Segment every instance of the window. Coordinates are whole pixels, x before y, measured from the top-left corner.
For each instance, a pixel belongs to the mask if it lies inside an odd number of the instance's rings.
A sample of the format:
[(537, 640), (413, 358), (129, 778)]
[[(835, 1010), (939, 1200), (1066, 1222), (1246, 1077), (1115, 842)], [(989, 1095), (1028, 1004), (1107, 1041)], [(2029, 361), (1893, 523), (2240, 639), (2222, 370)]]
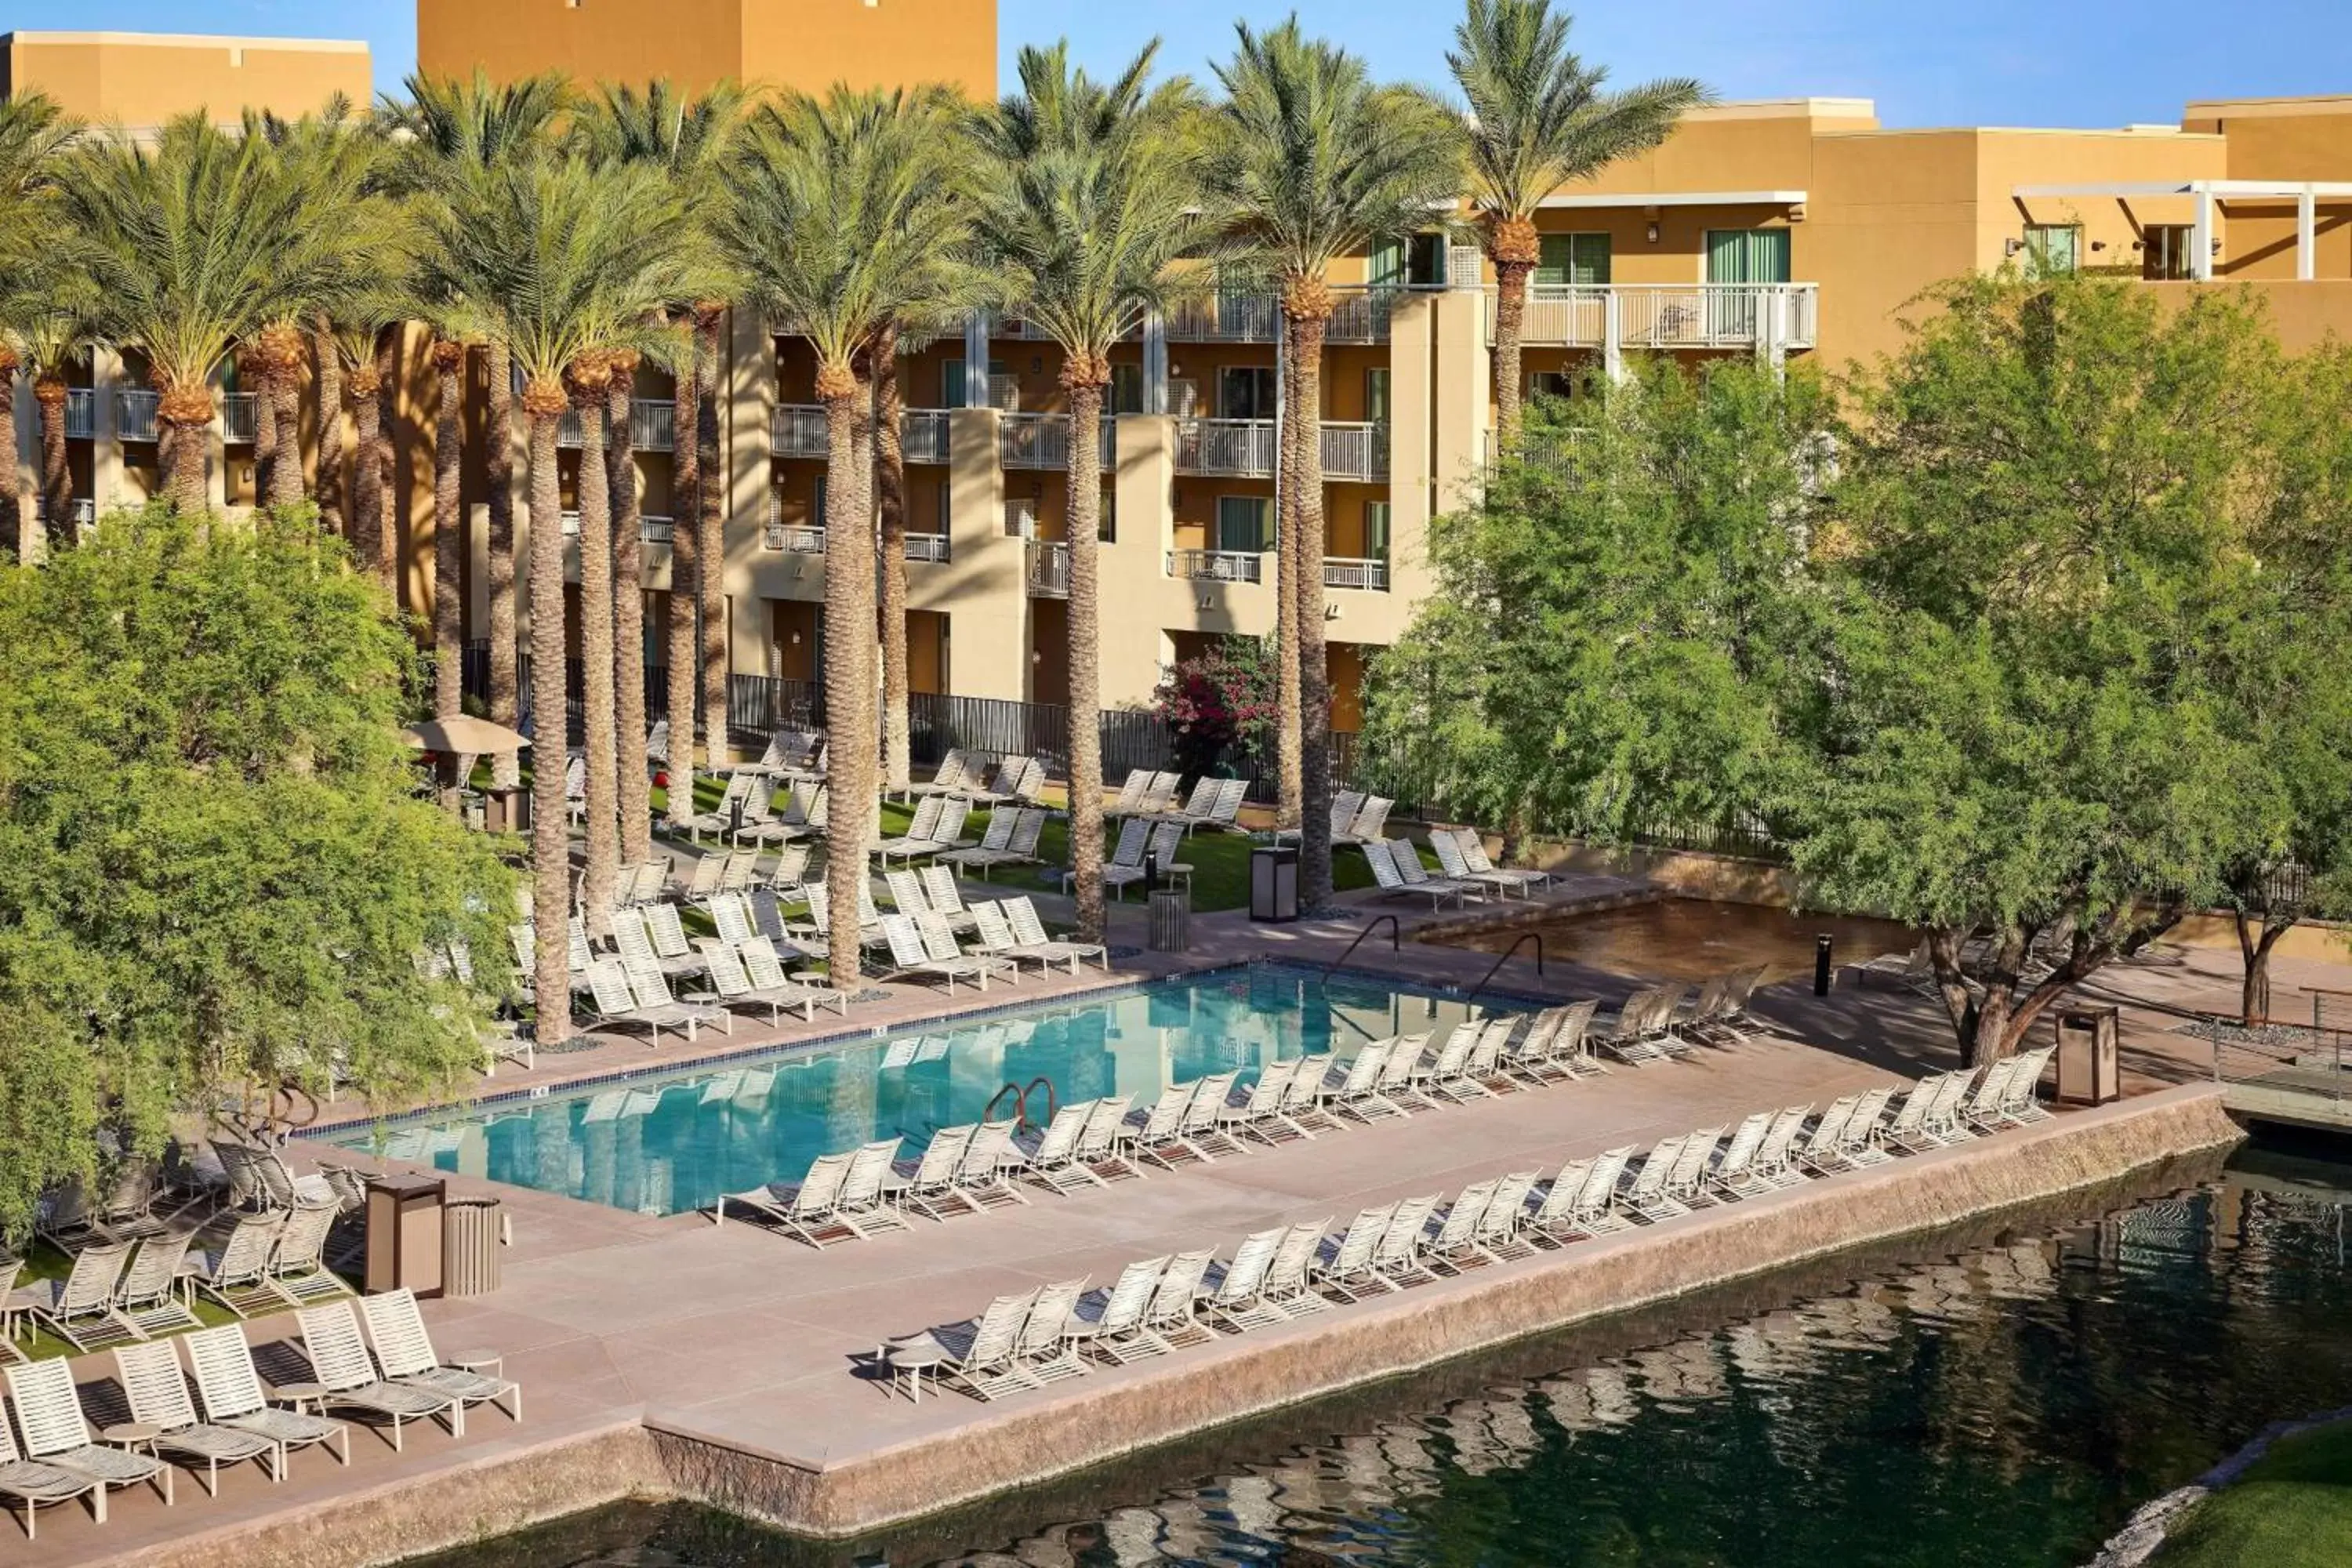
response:
[[(969, 406), (966, 395), (966, 362), (961, 358), (942, 361), (943, 401), (946, 407), (954, 408)], [(1009, 374), (1005, 362), (992, 359), (989, 363), (989, 373), (992, 379)]]
[(1375, 287), (1443, 288), (1445, 282), (1445, 244), (1443, 235), (1416, 235), (1408, 242), (1384, 241), (1371, 251), (1368, 264), (1367, 281)]
[(1108, 411), (1113, 415), (1139, 415), (1144, 412), (1142, 368), (1140, 364), (1121, 363), (1112, 364)]
[(1272, 501), (1265, 497), (1230, 496), (1218, 498), (1214, 547), (1221, 552), (1257, 553), (1276, 547), (1272, 532)]
[(2081, 228), (2074, 225), (2028, 225), (2023, 235), (2023, 268), (2029, 277), (2053, 277), (2076, 272), (2080, 263)]
[(1364, 549), (1367, 558), (1383, 562), (1388, 561), (1391, 545), (1391, 503), (1383, 500), (1369, 500), (1364, 503), (1363, 522)]
[(1105, 486), (1098, 512), (1097, 541), (1106, 544), (1115, 543), (1117, 536), (1117, 486), (1113, 484)]
[(2147, 226), (2143, 232), (2143, 278), (2151, 280), (2186, 280), (2195, 277), (2191, 247), (2195, 229), (2189, 225)]
[(1528, 392), (1532, 397), (1568, 400), (1577, 396), (1578, 378), (1571, 373), (1561, 371), (1537, 371), (1528, 374)]
[(1004, 532), (1007, 537), (1031, 540), (1036, 537), (1036, 502), (1033, 497), (1007, 497), (1004, 503)]
[(1540, 258), (1533, 279), (1539, 285), (1601, 286), (1611, 283), (1612, 239), (1608, 233), (1545, 234), (1539, 240)]
[(1747, 230), (1710, 230), (1706, 232), (1706, 282), (1721, 284), (1771, 284), (1790, 282), (1790, 233), (1785, 227)]
[(943, 479), (938, 482), (937, 496), (937, 531), (943, 535), (950, 533), (950, 500), (952, 489), (950, 481)]
[(1224, 419), (1249, 420), (1272, 420), (1276, 415), (1276, 373), (1271, 368), (1251, 367), (1224, 367), (1219, 373), (1219, 416)]
[(1365, 409), (1366, 419), (1370, 423), (1384, 425), (1391, 420), (1391, 370), (1387, 367), (1376, 367), (1366, 370)]

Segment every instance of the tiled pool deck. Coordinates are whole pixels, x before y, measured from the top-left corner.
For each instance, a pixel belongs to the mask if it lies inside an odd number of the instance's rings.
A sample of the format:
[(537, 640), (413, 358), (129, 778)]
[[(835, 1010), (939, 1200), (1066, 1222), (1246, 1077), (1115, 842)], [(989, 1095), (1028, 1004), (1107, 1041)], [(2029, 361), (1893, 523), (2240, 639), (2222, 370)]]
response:
[[(1899, 990), (1842, 991), (1823, 999), (1784, 986), (1759, 999), (1786, 1036), (1682, 1062), (1481, 1101), (1085, 1193), (818, 1252), (750, 1227), (685, 1215), (659, 1219), (503, 1186), (518, 1237), (499, 1293), (427, 1307), (443, 1353), (495, 1348), (529, 1392), (527, 1425), (478, 1410), (462, 1441), (415, 1426), (401, 1456), (371, 1433), (356, 1433), (349, 1469), (313, 1451), (297, 1456), (280, 1486), (250, 1468), (225, 1477), (219, 1499), (184, 1484), (172, 1510), (150, 1494), (118, 1493), (105, 1527), (71, 1508), (45, 1510), (38, 1542), (3, 1548), (11, 1561), (274, 1563), (374, 1563), (667, 1484), (811, 1527), (845, 1531), (1534, 1329), (1985, 1206), (2100, 1178), (2167, 1146), (2219, 1136), (2219, 1110), (2194, 1084), (2206, 1064), (2164, 1014), (2127, 1007), (2125, 1044), (2133, 1105), (2065, 1116), (2030, 1131), (1510, 1265), (986, 1406), (954, 1395), (910, 1405), (850, 1372), (879, 1337), (970, 1314), (996, 1294), (1082, 1273), (1104, 1283), (1133, 1258), (1233, 1241), (1269, 1224), (1351, 1215), (1359, 1206), (1578, 1156), (1950, 1064), (1948, 1032), (1927, 1002)], [(1328, 963), (1363, 924), (1362, 908), (1336, 921), (1255, 929), (1235, 916), (1198, 917), (1188, 959), (1127, 964), (1114, 982), (1258, 956)], [(2226, 1005), (2236, 993), (2233, 953), (2159, 951), (2101, 987), (2146, 1003)], [(1489, 954), (1407, 942), (1400, 955), (1367, 943), (1350, 963), (1425, 983), (1469, 984), (1494, 962)], [(551, 1058), (531, 1075), (501, 1074), (493, 1091), (556, 1085), (646, 1064), (652, 1053), (634, 1040)], [(1624, 978), (1513, 964), (1513, 991), (1617, 997)], [(855, 1021), (879, 1027), (941, 1015), (937, 993), (898, 986)], [(2279, 984), (2342, 981), (2341, 966), (2281, 964)], [(774, 1044), (740, 1023), (727, 1050)], [(291, 1331), (289, 1316), (251, 1326), (257, 1342)], [(1591, 879), (1570, 896), (1607, 896), (1625, 886)], [(79, 1368), (88, 1381), (111, 1374), (109, 1356)], [(1118, 936), (1139, 939), (1140, 914), (1129, 908)]]

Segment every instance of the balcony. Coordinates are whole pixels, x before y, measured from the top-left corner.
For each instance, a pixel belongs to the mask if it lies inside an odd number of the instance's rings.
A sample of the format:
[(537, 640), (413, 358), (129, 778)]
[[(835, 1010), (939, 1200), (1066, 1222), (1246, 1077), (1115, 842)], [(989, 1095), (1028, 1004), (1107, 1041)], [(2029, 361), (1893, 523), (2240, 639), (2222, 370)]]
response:
[[(643, 514), (640, 518), (639, 531), (641, 542), (648, 544), (670, 544), (674, 542), (675, 524), (672, 517), (656, 514)], [(566, 510), (562, 514), (562, 531), (567, 539), (577, 539), (581, 530), (580, 513), (574, 510)]]
[[(675, 403), (667, 400), (634, 399), (631, 405), (630, 441), (634, 448), (664, 451), (675, 449)], [(564, 413), (559, 424), (558, 445), (566, 448), (578, 448), (582, 443), (582, 429), (577, 411)]]
[(1191, 419), (1179, 422), (1176, 468), (1180, 473), (1270, 478), (1275, 468), (1277, 428), (1272, 420)]
[(257, 432), (257, 395), (249, 393), (231, 393), (222, 398), (224, 437), (226, 444), (255, 444)]
[(121, 441), (152, 442), (157, 439), (157, 409), (159, 395), (152, 390), (121, 389), (115, 393), (115, 414), (117, 436)]
[[(96, 522), (95, 501), (89, 498), (75, 498), (68, 502), (68, 517), (77, 531), (84, 532), (94, 527)], [(47, 517), (47, 503), (45, 499), (36, 498), (36, 517), (45, 523)]]
[(1168, 575), (1180, 580), (1262, 584), (1265, 554), (1259, 552), (1181, 549), (1167, 552)]
[(1065, 541), (1032, 541), (1027, 543), (1027, 591), (1032, 597), (1067, 598), (1070, 585), (1070, 549)]
[(950, 536), (943, 533), (909, 533), (904, 536), (904, 553), (906, 561), (914, 563), (946, 563), (951, 559)]
[(1326, 480), (1386, 481), (1389, 474), (1389, 435), (1386, 424), (1328, 422), (1322, 424), (1320, 433), (1320, 463)]
[[(1066, 470), (1069, 461), (1069, 420), (1065, 415), (1006, 413), (999, 423), (999, 458), (1002, 468)], [(1107, 468), (1116, 463), (1116, 420), (1106, 416), (1099, 421), (1100, 460)]]
[(794, 553), (821, 555), (824, 552), (826, 530), (823, 527), (771, 522), (763, 528), (763, 548), (772, 551)]
[(902, 454), (906, 461), (936, 464), (950, 462), (950, 411), (943, 409), (908, 409), (902, 411), (900, 424)]
[[(1813, 284), (1536, 285), (1529, 289), (1521, 335), (1528, 345), (1664, 350), (1749, 349), (1777, 342), (1784, 349), (1812, 347), (1817, 329), (1818, 287)], [(1489, 342), (1494, 331), (1490, 310)]]
[(1407, 290), (1386, 287), (1333, 288), (1335, 309), (1324, 326), (1326, 344), (1380, 344), (1390, 341), (1391, 313), (1396, 300)]
[(1383, 559), (1327, 557), (1323, 561), (1324, 584), (1327, 588), (1384, 592), (1390, 587), (1389, 563)]
[(91, 439), (96, 432), (96, 395), (91, 388), (76, 387), (68, 389), (64, 413), (65, 433), (68, 439)]
[[(1282, 318), (1279, 297), (1272, 294), (1227, 290), (1179, 305), (1167, 318), (1166, 337), (1171, 342), (1275, 342), (1278, 338)], [(1389, 342), (1393, 304), (1407, 290), (1388, 287), (1332, 285), (1334, 310), (1324, 326), (1327, 344), (1375, 344)]]
[(821, 405), (780, 405), (774, 412), (772, 429), (774, 455), (779, 458), (824, 459), (829, 458), (830, 450), (824, 410)]

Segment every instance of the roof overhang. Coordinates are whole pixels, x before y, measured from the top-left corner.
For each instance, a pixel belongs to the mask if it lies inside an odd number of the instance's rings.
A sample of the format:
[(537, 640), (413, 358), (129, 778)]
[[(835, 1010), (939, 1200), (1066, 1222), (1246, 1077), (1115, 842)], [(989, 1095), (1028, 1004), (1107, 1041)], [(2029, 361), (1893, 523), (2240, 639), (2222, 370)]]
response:
[(1540, 205), (1545, 208), (1589, 209), (1604, 208), (1760, 205), (1784, 206), (1803, 205), (1808, 198), (1805, 190), (1753, 190), (1716, 192), (1659, 192), (1615, 194), (1558, 194), (1545, 198)]
[(2014, 197), (2021, 200), (2077, 196), (2122, 198), (2207, 195), (2220, 200), (2248, 199), (2292, 200), (2309, 195), (2335, 198), (2352, 197), (2352, 182), (2306, 182), (2229, 179), (2139, 182), (2091, 182), (2017, 185), (2011, 190)]

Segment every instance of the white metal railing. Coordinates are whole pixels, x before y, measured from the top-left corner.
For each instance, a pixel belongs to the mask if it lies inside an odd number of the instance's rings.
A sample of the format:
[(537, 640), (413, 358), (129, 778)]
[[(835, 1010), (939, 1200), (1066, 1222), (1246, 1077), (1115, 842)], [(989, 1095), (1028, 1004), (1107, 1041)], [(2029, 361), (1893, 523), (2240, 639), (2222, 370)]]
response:
[(1211, 295), (1181, 303), (1167, 316), (1165, 336), (1171, 342), (1272, 342), (1277, 338), (1280, 320), (1279, 300), (1272, 294), (1223, 289)]
[(1168, 573), (1171, 577), (1188, 580), (1253, 583), (1262, 583), (1265, 555), (1255, 552), (1208, 550), (1178, 549), (1167, 552)]
[(76, 387), (68, 389), (64, 411), (65, 434), (68, 439), (92, 439), (96, 434), (95, 393), (91, 388)]
[(1388, 342), (1391, 312), (1396, 300), (1406, 290), (1386, 286), (1334, 287), (1334, 310), (1325, 325), (1325, 342), (1358, 344)]
[(1327, 556), (1323, 563), (1323, 576), (1326, 588), (1385, 591), (1390, 587), (1389, 564), (1385, 560), (1367, 558), (1342, 558)]
[(950, 561), (950, 538), (945, 533), (920, 533), (909, 532), (904, 536), (904, 552), (906, 561), (912, 563), (943, 563)]
[(676, 524), (673, 517), (658, 514), (640, 514), (640, 542), (648, 544), (667, 544), (674, 542)]
[(949, 410), (941, 409), (907, 409), (902, 411), (900, 424), (902, 450), (905, 461), (944, 464), (950, 460), (950, 425)]
[(827, 458), (830, 451), (824, 408), (820, 405), (780, 405), (775, 410), (772, 427), (774, 456), (784, 458)]
[(1031, 595), (1043, 597), (1063, 598), (1068, 596), (1070, 583), (1070, 551), (1066, 541), (1030, 541), (1027, 545), (1027, 585)]
[[(74, 498), (68, 503), (68, 520), (79, 530), (87, 530), (96, 525), (95, 500), (90, 498)], [(36, 498), (36, 515), (37, 520), (46, 521), (47, 517), (47, 503), (45, 498)]]
[(223, 396), (222, 405), (225, 443), (233, 444), (254, 444), (257, 435), (257, 395), (250, 393), (232, 393)]
[(1325, 479), (1383, 480), (1389, 476), (1389, 433), (1385, 423), (1326, 422), (1322, 424), (1320, 433), (1320, 461)]
[(825, 531), (824, 527), (772, 522), (764, 526), (762, 543), (766, 550), (807, 554), (823, 554), (825, 544)]
[(1208, 475), (1271, 476), (1276, 466), (1276, 426), (1270, 420), (1191, 419), (1179, 422), (1176, 466), (1179, 471)]
[[(1623, 348), (1668, 349), (1747, 348), (1775, 342), (1790, 350), (1811, 347), (1817, 332), (1818, 286), (1813, 284), (1538, 285), (1529, 288), (1522, 325), (1522, 342), (1536, 345), (1606, 346), (1612, 341)], [(1489, 339), (1494, 329), (1489, 310)]]
[(1008, 374), (991, 374), (988, 378), (988, 406), (1003, 412), (1016, 412), (1019, 407), (1019, 382), (1017, 376)]
[(157, 437), (159, 394), (151, 390), (118, 389), (115, 394), (116, 431), (119, 440), (153, 442)]
[[(667, 400), (632, 399), (629, 437), (633, 447), (649, 450), (673, 451), (675, 444), (675, 403)], [(562, 416), (558, 428), (558, 446), (566, 448), (578, 448), (583, 443), (583, 431), (578, 411), (570, 409)]]
[[(1001, 467), (1064, 470), (1069, 463), (1069, 418), (1065, 415), (1005, 413), (999, 423), (999, 458)], [(1116, 418), (1105, 416), (1098, 420), (1098, 459), (1107, 467), (1116, 463)]]

